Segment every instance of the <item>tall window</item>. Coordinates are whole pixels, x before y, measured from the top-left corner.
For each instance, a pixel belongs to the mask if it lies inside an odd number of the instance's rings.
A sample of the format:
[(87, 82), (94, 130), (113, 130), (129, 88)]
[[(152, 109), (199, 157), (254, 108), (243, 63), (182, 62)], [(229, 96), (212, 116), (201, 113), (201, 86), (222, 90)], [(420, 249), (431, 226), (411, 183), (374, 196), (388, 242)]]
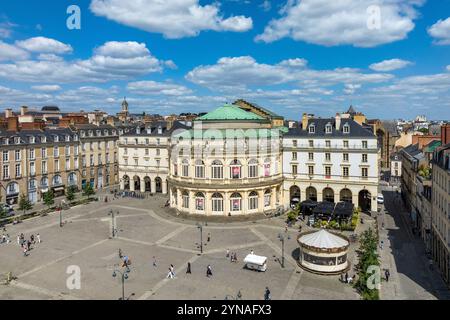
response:
[(343, 177), (349, 177), (349, 167), (343, 167)]
[(212, 164), (212, 178), (215, 179), (223, 179), (223, 165), (221, 161), (217, 160), (214, 160)]
[(361, 174), (363, 178), (367, 178), (368, 176), (368, 168), (362, 168), (362, 174)]
[(223, 210), (223, 199), (222, 195), (218, 193), (214, 193), (212, 196), (212, 211), (215, 212), (222, 212)]
[(308, 173), (310, 176), (314, 175), (314, 166), (308, 166)]
[(189, 208), (189, 196), (188, 192), (184, 191), (182, 194), (182, 207), (185, 208)]
[(9, 160), (9, 151), (5, 150), (3, 152), (3, 162), (8, 162)]
[(15, 171), (16, 177), (21, 177), (21, 164), (19, 163), (20, 164), (16, 164), (15, 167)]
[(349, 154), (348, 153), (344, 153), (343, 156), (343, 161), (348, 162), (349, 160)]
[(255, 159), (253, 159), (249, 161), (248, 166), (248, 176), (249, 178), (253, 178), (258, 177), (258, 161)]
[(271, 195), (272, 197), (271, 191), (272, 190), (268, 189), (265, 191), (264, 198), (264, 205), (265, 207), (269, 207), (271, 204)]
[(254, 191), (249, 194), (249, 210), (254, 210), (258, 209), (258, 193)]
[(47, 174), (47, 161), (42, 161), (41, 164), (41, 168), (42, 174)]
[(3, 168), (3, 179), (9, 179), (9, 165), (4, 165)]
[(189, 175), (189, 162), (186, 158), (184, 161), (183, 159), (182, 166), (182, 174), (184, 177), (188, 177)]
[(366, 154), (362, 154), (362, 161), (363, 163), (367, 163), (368, 161), (368, 155)]
[(241, 164), (238, 160), (234, 159), (230, 164), (230, 177), (233, 179), (240, 179), (241, 177)]
[(29, 153), (30, 155), (30, 159), (34, 160), (35, 158), (35, 149), (30, 149)]
[(298, 173), (298, 169), (297, 165), (292, 165), (292, 174), (296, 175)]
[(204, 211), (205, 209), (205, 197), (203, 193), (200, 192), (195, 195), (195, 206), (196, 210), (200, 211)]
[(367, 141), (362, 141), (362, 147), (363, 149), (367, 149), (368, 148), (368, 144)]
[(297, 152), (292, 152), (292, 160), (296, 161), (297, 159)]
[(233, 193), (230, 198), (230, 203), (231, 211), (241, 211), (241, 207), (242, 199), (241, 195), (238, 193)]
[(309, 161), (313, 161), (314, 159), (314, 153), (310, 152), (309, 154), (308, 152), (308, 159)]
[(331, 146), (331, 141), (330, 140), (326, 140), (326, 148), (330, 148)]
[(60, 170), (60, 168), (59, 159), (55, 159), (57, 160), (54, 160), (54, 168), (55, 172), (59, 172)]
[(197, 160), (195, 163), (195, 177), (198, 178), (205, 178), (205, 169), (204, 162), (201, 160)]
[(70, 151), (70, 146), (68, 145), (66, 146), (65, 147), (65, 152), (66, 156), (71, 154)]
[(313, 140), (309, 140), (309, 146), (310, 148), (314, 147), (314, 141)]
[(21, 159), (21, 154), (20, 150), (15, 150), (15, 161), (20, 161)]
[(331, 154), (329, 153), (325, 153), (325, 160), (327, 161), (331, 161)]
[(348, 148), (349, 146), (349, 141), (348, 140), (344, 140), (343, 142), (343, 146), (344, 148)]
[(331, 168), (330, 166), (326, 166), (325, 169), (325, 174), (326, 178), (329, 178), (327, 179), (331, 178)]
[(33, 161), (31, 162), (30, 163), (30, 175), (35, 175), (36, 173), (35, 166), (35, 162)]
[(58, 157), (59, 155), (59, 148), (58, 147), (54, 147), (54, 153), (53, 151), (54, 157)]

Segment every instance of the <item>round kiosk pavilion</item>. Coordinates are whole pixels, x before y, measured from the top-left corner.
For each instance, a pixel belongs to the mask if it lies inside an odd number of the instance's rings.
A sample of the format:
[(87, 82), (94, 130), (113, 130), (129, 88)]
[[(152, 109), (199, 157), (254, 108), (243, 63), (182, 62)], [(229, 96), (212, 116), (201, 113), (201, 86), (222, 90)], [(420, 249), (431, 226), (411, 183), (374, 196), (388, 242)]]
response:
[(350, 266), (347, 255), (348, 255), (349, 242), (347, 238), (344, 236), (328, 232), (327, 230), (323, 229), (322, 230), (303, 233), (299, 235), (297, 240), (300, 247), (300, 251), (298, 263), (304, 269), (313, 273), (328, 275), (333, 275), (340, 274), (348, 270)]

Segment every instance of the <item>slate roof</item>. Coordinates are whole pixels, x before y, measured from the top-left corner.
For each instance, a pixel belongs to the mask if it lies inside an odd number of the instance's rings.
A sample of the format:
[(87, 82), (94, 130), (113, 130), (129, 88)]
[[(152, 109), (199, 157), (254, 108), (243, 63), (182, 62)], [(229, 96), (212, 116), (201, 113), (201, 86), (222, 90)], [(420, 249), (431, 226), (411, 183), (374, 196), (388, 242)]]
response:
[(31, 141), (30, 137), (35, 137), (35, 144), (43, 143), (43, 137), (46, 137), (46, 143), (52, 143), (56, 142), (56, 136), (58, 136), (59, 142), (66, 142), (65, 138), (67, 135), (71, 137), (71, 141), (73, 141), (73, 138), (77, 133), (68, 128), (63, 128), (51, 129), (47, 128), (43, 130), (34, 129), (36, 130), (22, 130), (17, 132), (13, 131), (0, 131), (0, 145), (6, 145), (5, 139), (9, 139), (9, 145), (14, 145), (14, 138), (19, 136), (21, 144), (27, 144)]
[[(357, 137), (366, 138), (375, 138), (375, 135), (369, 130), (363, 127), (352, 119), (341, 119), (341, 125), (339, 130), (336, 130), (335, 122), (335, 118), (314, 118), (308, 120), (308, 126), (305, 131), (301, 128), (292, 128), (284, 135), (287, 137), (349, 137), (353, 138)], [(326, 133), (325, 129), (327, 124), (331, 124), (332, 128), (332, 133)], [(315, 133), (309, 133), (308, 127), (313, 124), (315, 125)], [(343, 127), (347, 124), (350, 128), (350, 133), (343, 133)]]
[[(167, 129), (167, 121), (157, 121), (147, 124), (141, 124), (123, 135), (124, 137), (131, 136), (137, 136), (135, 135), (144, 136), (167, 136), (171, 135), (173, 131), (180, 129), (184, 129), (188, 130), (192, 128), (178, 121), (175, 121), (170, 129)], [(162, 130), (162, 132), (160, 135), (157, 131), (160, 126)], [(138, 126), (141, 132), (137, 133), (138, 129)], [(147, 130), (147, 128), (150, 128), (150, 134)]]

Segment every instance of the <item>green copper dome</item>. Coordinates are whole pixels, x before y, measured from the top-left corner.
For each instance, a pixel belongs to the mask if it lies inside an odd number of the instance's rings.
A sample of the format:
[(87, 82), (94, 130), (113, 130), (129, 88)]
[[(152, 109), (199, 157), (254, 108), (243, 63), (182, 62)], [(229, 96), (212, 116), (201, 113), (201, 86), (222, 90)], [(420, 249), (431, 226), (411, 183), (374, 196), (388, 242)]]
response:
[(264, 118), (254, 113), (245, 111), (238, 107), (234, 105), (225, 105), (218, 108), (208, 113), (207, 114), (196, 119), (196, 121), (217, 121), (238, 120), (265, 120)]

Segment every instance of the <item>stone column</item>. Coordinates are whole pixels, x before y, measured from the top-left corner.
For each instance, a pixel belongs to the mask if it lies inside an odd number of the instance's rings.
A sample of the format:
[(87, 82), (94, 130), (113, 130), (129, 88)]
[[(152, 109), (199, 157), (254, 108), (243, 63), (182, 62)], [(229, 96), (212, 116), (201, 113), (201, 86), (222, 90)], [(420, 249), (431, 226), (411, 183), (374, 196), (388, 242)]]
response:
[(168, 190), (167, 192), (167, 180), (163, 180), (162, 183), (162, 190), (163, 194), (167, 194)]
[[(124, 187), (125, 183), (123, 179), (121, 180), (120, 181), (120, 190), (124, 190)], [(81, 179), (80, 180), (81, 182)]]
[(142, 178), (140, 178), (140, 190), (143, 194), (145, 191), (145, 180)]
[(154, 178), (152, 179), (151, 180), (151, 191), (152, 193), (156, 193), (156, 187), (155, 178)]
[(244, 192), (241, 205), (241, 210), (243, 214), (247, 214), (248, 212), (248, 191)]
[[(227, 215), (231, 212), (230, 203), (230, 194), (226, 192), (225, 194), (224, 192), (224, 200), (223, 207), (224, 211), (223, 212), (225, 216), (229, 216)], [(232, 212), (231, 214), (233, 214)]]
[(135, 183), (133, 178), (130, 178), (130, 191), (135, 191)]

